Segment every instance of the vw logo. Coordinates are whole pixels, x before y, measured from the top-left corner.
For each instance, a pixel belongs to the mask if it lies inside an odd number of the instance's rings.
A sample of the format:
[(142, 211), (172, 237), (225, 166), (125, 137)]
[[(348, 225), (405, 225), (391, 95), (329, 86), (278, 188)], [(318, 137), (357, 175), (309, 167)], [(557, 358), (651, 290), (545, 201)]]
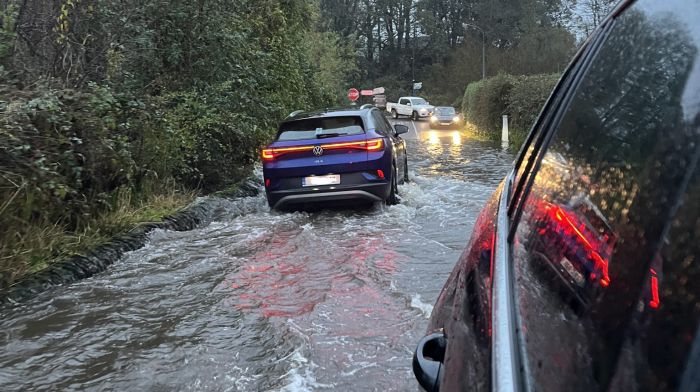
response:
[(317, 145), (318, 146), (314, 146), (313, 151), (312, 149), (314, 155), (317, 156), (321, 156), (323, 153), (323, 149), (322, 147)]

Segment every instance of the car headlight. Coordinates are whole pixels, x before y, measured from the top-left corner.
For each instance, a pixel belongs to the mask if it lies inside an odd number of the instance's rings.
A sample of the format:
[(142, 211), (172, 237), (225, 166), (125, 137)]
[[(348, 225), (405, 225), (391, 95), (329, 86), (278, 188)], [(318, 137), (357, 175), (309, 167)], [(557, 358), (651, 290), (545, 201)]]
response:
[(457, 123), (461, 121), (460, 117), (458, 116), (454, 116), (453, 118), (453, 122)]
[(433, 116), (430, 117), (430, 122), (434, 123), (438, 121), (437, 117)]
[(420, 114), (425, 115), (427, 114), (427, 110), (425, 109), (421, 109), (419, 110)]

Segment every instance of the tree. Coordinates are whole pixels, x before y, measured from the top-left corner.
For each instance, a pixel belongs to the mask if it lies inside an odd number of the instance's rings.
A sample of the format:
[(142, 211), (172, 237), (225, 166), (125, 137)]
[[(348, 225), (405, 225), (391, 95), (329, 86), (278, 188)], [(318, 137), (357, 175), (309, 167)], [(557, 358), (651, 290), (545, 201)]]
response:
[(573, 29), (580, 35), (584, 37), (589, 35), (604, 19), (612, 10), (619, 0), (570, 0), (571, 16), (571, 24)]

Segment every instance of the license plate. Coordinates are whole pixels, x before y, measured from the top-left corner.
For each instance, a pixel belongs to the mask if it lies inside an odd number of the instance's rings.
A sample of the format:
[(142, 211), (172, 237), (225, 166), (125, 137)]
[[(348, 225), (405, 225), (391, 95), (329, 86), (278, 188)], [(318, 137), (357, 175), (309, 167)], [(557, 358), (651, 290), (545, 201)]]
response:
[(560, 263), (561, 263), (564, 268), (569, 274), (574, 281), (580, 286), (583, 286), (585, 282), (585, 278), (573, 265), (566, 257), (563, 257)]
[(302, 180), (302, 186), (306, 187), (309, 186), (316, 186), (329, 185), (340, 184), (340, 175), (324, 175), (322, 176), (314, 176), (304, 177)]

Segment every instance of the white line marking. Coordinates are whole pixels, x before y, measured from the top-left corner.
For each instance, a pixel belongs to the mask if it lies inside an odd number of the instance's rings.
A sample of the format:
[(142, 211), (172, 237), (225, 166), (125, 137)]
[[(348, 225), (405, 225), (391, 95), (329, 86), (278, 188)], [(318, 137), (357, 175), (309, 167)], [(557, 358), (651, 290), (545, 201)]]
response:
[(416, 126), (414, 122), (415, 121), (410, 121), (411, 125), (412, 124), (414, 131), (415, 134), (417, 139), (420, 139), (420, 136)]

